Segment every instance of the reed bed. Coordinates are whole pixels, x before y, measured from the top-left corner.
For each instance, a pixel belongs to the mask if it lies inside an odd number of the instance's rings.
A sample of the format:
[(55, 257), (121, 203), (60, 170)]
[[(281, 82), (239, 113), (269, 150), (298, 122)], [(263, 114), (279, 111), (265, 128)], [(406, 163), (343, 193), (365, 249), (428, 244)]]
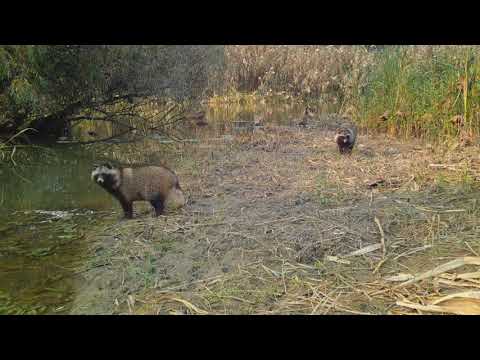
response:
[(480, 123), (478, 118), (480, 104), (478, 74), (480, 68), (478, 60), (479, 46), (386, 46), (379, 49), (362, 46), (225, 46), (225, 66), (215, 77), (215, 95), (210, 98), (211, 106), (217, 106), (226, 102), (248, 103), (273, 98), (277, 100), (305, 102), (352, 116), (364, 128), (407, 138), (416, 137), (433, 139), (441, 142), (447, 139), (458, 139), (469, 143), (478, 136)]

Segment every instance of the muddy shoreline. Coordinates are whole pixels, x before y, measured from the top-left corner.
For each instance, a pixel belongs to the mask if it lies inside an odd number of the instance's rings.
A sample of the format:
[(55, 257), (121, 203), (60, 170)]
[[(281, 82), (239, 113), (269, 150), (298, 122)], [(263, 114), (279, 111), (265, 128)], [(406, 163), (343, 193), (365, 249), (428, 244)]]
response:
[[(476, 202), (480, 197), (477, 185), (447, 170), (431, 170), (429, 163), (475, 158), (473, 148), (449, 155), (419, 142), (404, 142), (379, 136), (359, 136), (358, 145), (351, 157), (343, 157), (338, 154), (330, 132), (323, 127), (306, 128), (270, 126), (259, 132), (234, 135), (230, 142), (202, 140), (200, 144), (182, 148), (188, 161), (178, 162), (175, 167), (188, 196), (188, 204), (182, 211), (153, 219), (147, 206), (137, 205), (135, 219), (129, 222), (119, 220), (121, 213), (119, 207), (109, 219), (109, 224), (93, 232), (91, 256), (72, 307), (73, 314), (192, 314), (347, 313), (393, 313), (395, 299), (368, 295), (372, 288), (386, 286), (380, 279), (408, 268), (411, 273), (436, 265), (442, 256), (466, 256), (480, 247), (477, 235)], [(432, 228), (432, 210), (463, 208), (464, 212), (447, 212), (440, 216), (440, 227)], [(379, 223), (386, 238), (385, 255), (380, 246), (381, 235)], [(382, 185), (370, 189), (367, 184), (382, 178)], [(348, 255), (369, 248), (374, 248), (361, 255)], [(457, 238), (466, 238), (468, 246)], [(415, 255), (403, 256), (411, 250)]]

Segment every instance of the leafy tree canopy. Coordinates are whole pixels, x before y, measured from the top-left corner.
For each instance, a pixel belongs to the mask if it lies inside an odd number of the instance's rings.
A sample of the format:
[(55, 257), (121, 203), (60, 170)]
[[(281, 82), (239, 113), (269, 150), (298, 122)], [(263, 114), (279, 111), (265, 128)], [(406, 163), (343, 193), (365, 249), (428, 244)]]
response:
[(209, 68), (221, 59), (222, 49), (216, 46), (151, 45), (0, 45), (0, 131), (17, 131), (29, 126), (38, 127), (46, 122), (59, 124), (72, 114), (90, 106), (105, 104), (119, 98), (144, 97), (150, 96), (167, 97), (178, 100), (195, 99), (202, 95), (207, 84)]

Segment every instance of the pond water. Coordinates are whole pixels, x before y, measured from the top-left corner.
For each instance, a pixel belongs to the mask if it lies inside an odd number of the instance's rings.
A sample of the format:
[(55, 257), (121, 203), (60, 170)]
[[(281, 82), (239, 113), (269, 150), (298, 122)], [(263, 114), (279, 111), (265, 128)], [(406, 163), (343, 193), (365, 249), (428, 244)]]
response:
[[(95, 226), (107, 218), (111, 221), (118, 221), (118, 217), (111, 217), (113, 211), (119, 216), (121, 212), (116, 201), (89, 179), (93, 163), (114, 158), (121, 152), (123, 161), (131, 152), (133, 163), (140, 153), (144, 162), (148, 162), (152, 154), (158, 154), (163, 145), (158, 143), (152, 147), (152, 141), (126, 145), (101, 145), (81, 146), (57, 145), (52, 147), (32, 149), (23, 155), (25, 159), (17, 158), (15, 167), (12, 163), (0, 164), (0, 314), (64, 314), (69, 312), (69, 305), (75, 297), (75, 281), (79, 281), (78, 271), (91, 253), (85, 235)], [(303, 106), (279, 106), (269, 110), (265, 106), (253, 111), (229, 107), (210, 109), (207, 113), (209, 125), (201, 130), (195, 128), (183, 131), (190, 138), (223, 136), (232, 132), (232, 120), (253, 121), (254, 111), (269, 118), (265, 121), (288, 123), (302, 115)], [(78, 129), (77, 136), (82, 137), (82, 132)], [(193, 143), (187, 146), (198, 146)]]
[(114, 205), (113, 200), (103, 194), (101, 190), (89, 185), (89, 174), (92, 162), (95, 158), (95, 152), (84, 151), (80, 148), (55, 148), (51, 151), (38, 150), (30, 152), (28, 163), (15, 166), (2, 166), (0, 177), (0, 313), (61, 313), (66, 310), (64, 305), (69, 302), (73, 294), (72, 274), (81, 263), (86, 250), (85, 245), (82, 241), (86, 229), (97, 220), (97, 214), (103, 210), (110, 210)]

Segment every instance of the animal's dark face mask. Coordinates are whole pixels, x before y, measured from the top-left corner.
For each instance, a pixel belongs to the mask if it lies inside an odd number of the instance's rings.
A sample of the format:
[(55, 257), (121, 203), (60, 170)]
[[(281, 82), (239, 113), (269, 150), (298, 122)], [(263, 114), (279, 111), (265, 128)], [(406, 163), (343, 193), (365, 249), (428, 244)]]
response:
[(102, 165), (95, 167), (91, 174), (91, 178), (99, 185), (106, 188), (116, 188), (118, 185), (118, 176), (116, 172), (111, 164), (106, 163)]

